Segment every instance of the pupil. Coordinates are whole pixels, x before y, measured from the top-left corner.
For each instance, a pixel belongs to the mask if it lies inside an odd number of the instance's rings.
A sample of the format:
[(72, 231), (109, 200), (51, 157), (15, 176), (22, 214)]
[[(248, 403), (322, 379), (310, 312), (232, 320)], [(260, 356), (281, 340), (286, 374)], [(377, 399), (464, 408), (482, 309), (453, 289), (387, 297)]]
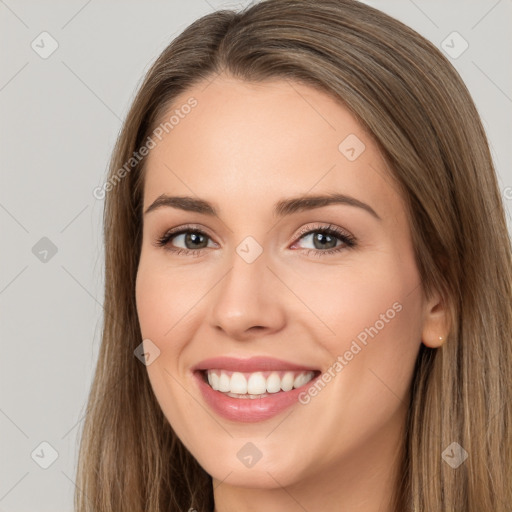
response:
[[(316, 248), (321, 248), (325, 248), (325, 244), (321, 241), (324, 239), (331, 239), (327, 241), (327, 245), (328, 244), (330, 240), (331, 242), (334, 241), (334, 246), (335, 244), (335, 239), (329, 235), (324, 233), (317, 233), (317, 234), (314, 238), (314, 244)], [(317, 246), (316, 242), (319, 242), (321, 246), (317, 247)]]
[[(200, 245), (200, 239), (203, 236), (197, 233), (188, 233), (186, 237), (186, 242), (192, 241), (192, 245), (197, 244), (198, 240)], [(195, 248), (197, 248), (197, 245), (195, 245)]]

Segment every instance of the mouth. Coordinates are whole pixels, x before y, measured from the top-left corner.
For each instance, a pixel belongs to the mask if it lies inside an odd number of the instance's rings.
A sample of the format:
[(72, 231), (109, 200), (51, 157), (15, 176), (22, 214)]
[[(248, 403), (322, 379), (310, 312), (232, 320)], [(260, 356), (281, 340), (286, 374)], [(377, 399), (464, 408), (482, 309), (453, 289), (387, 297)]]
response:
[(191, 369), (205, 402), (217, 414), (232, 421), (241, 422), (249, 422), (260, 421), (271, 418), (288, 408), (298, 403), (300, 394), (306, 390), (321, 374), (320, 370), (271, 358), (261, 357), (255, 357), (248, 359), (239, 359), (223, 357), (206, 360)]
[(198, 370), (203, 381), (211, 387), (214, 391), (218, 391), (232, 398), (241, 399), (259, 399), (268, 397), (275, 394), (288, 392), (294, 389), (300, 389), (312, 380), (319, 375), (320, 371), (267, 371), (245, 372), (230, 371), (222, 369), (210, 369), (206, 370)]

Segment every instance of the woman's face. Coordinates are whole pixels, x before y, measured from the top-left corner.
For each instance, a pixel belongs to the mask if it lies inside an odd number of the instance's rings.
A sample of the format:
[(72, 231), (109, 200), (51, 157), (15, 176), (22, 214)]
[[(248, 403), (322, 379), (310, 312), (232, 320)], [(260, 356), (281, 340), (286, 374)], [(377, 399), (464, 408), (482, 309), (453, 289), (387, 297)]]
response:
[[(344, 107), (325, 94), (307, 86), (278, 80), (255, 85), (220, 76), (209, 84), (203, 83), (181, 94), (163, 121), (175, 116), (165, 130), (158, 132), (146, 163), (143, 239), (136, 286), (137, 307), (145, 351), (151, 353), (147, 370), (158, 402), (177, 435), (213, 479), (238, 486), (267, 487), (289, 486), (331, 474), (342, 467), (355, 475), (369, 466), (373, 472), (387, 471), (400, 439), (413, 368), (421, 341), (434, 347), (438, 335), (444, 335), (434, 301), (428, 303), (422, 294), (405, 207), (375, 143)], [(163, 200), (163, 196), (189, 198), (185, 200)], [(329, 202), (316, 196), (339, 198)]]

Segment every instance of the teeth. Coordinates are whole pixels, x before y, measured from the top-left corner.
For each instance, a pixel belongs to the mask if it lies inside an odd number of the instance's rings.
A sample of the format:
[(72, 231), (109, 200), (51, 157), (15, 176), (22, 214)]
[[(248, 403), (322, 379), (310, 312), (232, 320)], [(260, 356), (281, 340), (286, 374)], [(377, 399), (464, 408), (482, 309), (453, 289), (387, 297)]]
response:
[(238, 372), (234, 372), (231, 377), (230, 386), (230, 392), (238, 394), (247, 394), (247, 381), (243, 374)]
[(267, 379), (266, 388), (267, 386), (267, 391), (270, 393), (275, 393), (281, 391), (281, 380), (278, 374), (274, 372)]
[(219, 390), (219, 377), (216, 373), (210, 372), (208, 372), (208, 381), (211, 387), (215, 390)]
[(230, 383), (230, 378), (226, 373), (222, 372), (219, 379), (219, 383), (218, 390), (222, 392), (229, 392), (231, 388)]
[(257, 372), (251, 373), (231, 372), (227, 372), (223, 370), (209, 370), (206, 372), (208, 382), (213, 389), (223, 392), (230, 396), (237, 398), (258, 398), (282, 391), (289, 391), (294, 388), (298, 388), (308, 383), (314, 377), (314, 372), (310, 371), (300, 372), (287, 371), (289, 372)]
[(296, 376), (293, 384), (294, 388), (296, 388), (300, 387), (305, 384), (310, 380), (306, 375), (302, 374)]
[(247, 383), (247, 393), (253, 395), (257, 395), (265, 393), (267, 389), (267, 381), (261, 372), (258, 372), (251, 374)]
[(287, 372), (283, 377), (281, 380), (281, 389), (284, 391), (288, 391), (292, 389), (293, 389), (294, 383), (294, 374), (291, 372)]

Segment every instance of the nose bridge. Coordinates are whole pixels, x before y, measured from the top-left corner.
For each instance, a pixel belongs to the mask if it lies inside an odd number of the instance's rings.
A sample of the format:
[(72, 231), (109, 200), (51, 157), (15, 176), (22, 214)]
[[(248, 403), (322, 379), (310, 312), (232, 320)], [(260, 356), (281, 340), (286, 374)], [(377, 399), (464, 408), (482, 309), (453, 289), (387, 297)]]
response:
[[(231, 268), (219, 283), (214, 299), (211, 314), (212, 326), (219, 327), (232, 337), (243, 337), (247, 330), (256, 327), (272, 330), (280, 327), (284, 317), (279, 300), (279, 293), (276, 292), (277, 281), (273, 275), (267, 267), (268, 257), (262, 246), (253, 237), (246, 237), (235, 249), (234, 253), (230, 259)], [(276, 283), (272, 284), (272, 278)]]

